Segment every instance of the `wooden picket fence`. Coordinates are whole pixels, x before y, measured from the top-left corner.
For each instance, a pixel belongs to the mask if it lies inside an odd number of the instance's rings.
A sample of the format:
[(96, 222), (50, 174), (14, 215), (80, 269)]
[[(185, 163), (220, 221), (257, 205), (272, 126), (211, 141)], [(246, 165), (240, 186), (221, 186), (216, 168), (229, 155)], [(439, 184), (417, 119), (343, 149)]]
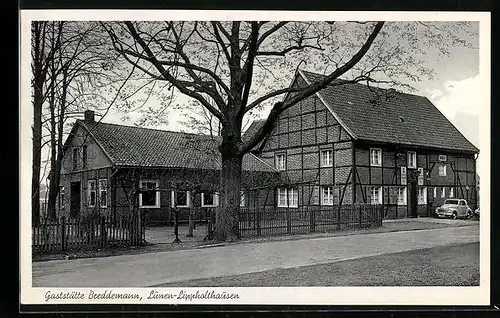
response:
[[(240, 208), (239, 221), (239, 232), (241, 237), (264, 236), (300, 234), (319, 232), (328, 232), (335, 231), (374, 228), (382, 226), (383, 212), (383, 205), (357, 204), (355, 205), (319, 206), (304, 206), (296, 208), (269, 207), (244, 207)], [(210, 223), (207, 231), (211, 232), (215, 223), (215, 212), (212, 212)]]
[(32, 227), (32, 249), (34, 253), (53, 252), (61, 252), (73, 250), (95, 249), (118, 245), (123, 245), (136, 246), (145, 243), (145, 229), (141, 217), (137, 215), (126, 215), (114, 218), (110, 216), (103, 216), (80, 218), (71, 218), (61, 217), (54, 221), (45, 220), (41, 221), (39, 225)]

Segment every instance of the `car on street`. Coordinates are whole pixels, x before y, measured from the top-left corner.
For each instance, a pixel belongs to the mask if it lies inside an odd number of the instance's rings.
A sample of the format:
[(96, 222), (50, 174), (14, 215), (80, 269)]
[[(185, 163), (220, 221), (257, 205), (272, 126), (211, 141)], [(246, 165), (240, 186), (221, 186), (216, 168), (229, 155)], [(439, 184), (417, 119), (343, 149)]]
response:
[(472, 209), (468, 205), (467, 201), (463, 199), (446, 199), (444, 204), (436, 208), (435, 212), (438, 217), (450, 217), (454, 219), (461, 218), (470, 218), (472, 215)]

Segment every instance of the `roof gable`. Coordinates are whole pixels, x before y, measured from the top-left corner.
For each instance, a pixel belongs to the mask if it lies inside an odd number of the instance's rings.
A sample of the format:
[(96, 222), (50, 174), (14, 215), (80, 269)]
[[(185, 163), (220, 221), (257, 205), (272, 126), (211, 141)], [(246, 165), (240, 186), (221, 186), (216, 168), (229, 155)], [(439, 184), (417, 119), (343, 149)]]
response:
[[(366, 85), (347, 83), (339, 85), (330, 85), (317, 93), (318, 97), (354, 138), (363, 140), (411, 146), (435, 148), (475, 153), (480, 151), (464, 137), (458, 130), (426, 97), (377, 88), (371, 88)], [(301, 76), (309, 83), (320, 80), (324, 75), (300, 71)]]

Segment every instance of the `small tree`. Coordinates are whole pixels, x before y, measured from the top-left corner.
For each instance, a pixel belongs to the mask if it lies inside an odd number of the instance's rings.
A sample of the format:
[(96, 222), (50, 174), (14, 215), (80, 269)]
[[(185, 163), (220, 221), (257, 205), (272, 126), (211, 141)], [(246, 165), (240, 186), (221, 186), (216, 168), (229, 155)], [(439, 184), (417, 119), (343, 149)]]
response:
[[(331, 84), (341, 76), (347, 79), (340, 84), (360, 82), (390, 84), (394, 87), (411, 88), (408, 82), (419, 80), (421, 76), (433, 76), (432, 69), (425, 66), (425, 53), (430, 50), (435, 50), (444, 55), (454, 45), (468, 45), (457, 34), (472, 27), (466, 23), (421, 23), (350, 22), (234, 21), (223, 22), (217, 21), (191, 22), (175, 21), (153, 22), (125, 22), (105, 23), (115, 49), (135, 68), (153, 79), (164, 81), (173, 89), (189, 97), (210, 113), (220, 124), (221, 143), (219, 149), (222, 159), (220, 205), (216, 219), (215, 240), (239, 240), (238, 220), (241, 180), (242, 158), (271, 131), (279, 115), (287, 109)], [(244, 116), (254, 110), (261, 110), (265, 104), (272, 107), (263, 126), (247, 139), (241, 139)], [(290, 83), (297, 69), (303, 64), (312, 70), (326, 75), (316, 82), (300, 86)]]

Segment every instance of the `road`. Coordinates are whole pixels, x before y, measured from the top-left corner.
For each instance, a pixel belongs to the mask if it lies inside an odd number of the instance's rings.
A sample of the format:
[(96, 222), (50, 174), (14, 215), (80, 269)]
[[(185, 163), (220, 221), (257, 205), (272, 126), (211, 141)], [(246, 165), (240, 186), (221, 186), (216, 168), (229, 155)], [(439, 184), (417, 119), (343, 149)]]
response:
[(298, 240), (226, 245), (219, 247), (108, 257), (38, 262), (33, 263), (33, 287), (149, 287), (165, 283), (192, 279), (243, 274), (278, 268), (287, 268), (326, 263), (418, 249), (462, 243), (479, 242), (479, 225), (470, 226), (450, 227), (435, 229), (316, 238)]

